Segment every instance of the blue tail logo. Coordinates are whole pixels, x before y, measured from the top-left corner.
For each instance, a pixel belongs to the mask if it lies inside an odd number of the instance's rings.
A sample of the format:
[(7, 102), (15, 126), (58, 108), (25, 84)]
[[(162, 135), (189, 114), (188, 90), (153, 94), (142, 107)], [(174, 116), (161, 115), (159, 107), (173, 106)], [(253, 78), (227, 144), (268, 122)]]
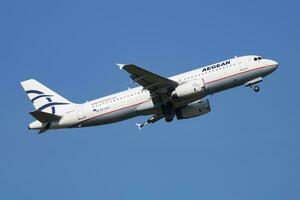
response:
[(44, 93), (38, 90), (27, 90), (26, 93), (29, 94), (36, 94), (38, 95), (30, 100), (32, 101), (30, 102), (35, 103), (33, 102), (41, 98), (45, 98), (48, 102), (48, 103), (38, 108), (37, 110), (41, 111), (49, 107), (51, 107), (52, 113), (53, 114), (57, 113), (56, 112), (55, 106), (58, 105), (66, 105), (70, 103), (58, 102), (53, 102), (53, 100), (51, 98), (53, 95), (44, 94)]

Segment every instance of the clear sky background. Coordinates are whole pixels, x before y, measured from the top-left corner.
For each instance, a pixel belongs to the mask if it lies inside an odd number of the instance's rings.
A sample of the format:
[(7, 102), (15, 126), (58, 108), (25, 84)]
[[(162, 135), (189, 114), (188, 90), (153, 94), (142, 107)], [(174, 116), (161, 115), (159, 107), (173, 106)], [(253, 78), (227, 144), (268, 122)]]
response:
[[(1, 0), (0, 5), (0, 62), (1, 72), (0, 85), (2, 96), (1, 101), (0, 164), (0, 199), (103, 199), (107, 200), (122, 199), (138, 200), (167, 199), (227, 199), (232, 200), (249, 199), (290, 199), (300, 199), (300, 152), (299, 107), (300, 1), (261, 1), (256, 0), (246, 1), (79, 1), (30, 1)], [(148, 118), (141, 117), (115, 124), (89, 128), (50, 131), (40, 136), (26, 128), (33, 119), (28, 113), (33, 107), (18, 82), (31, 78), (36, 79), (71, 100), (79, 103), (133, 87), (127, 73), (119, 70), (115, 63), (134, 63), (164, 76), (169, 76), (219, 61), (245, 54), (257, 54), (278, 61), (280, 65), (277, 71), (263, 81), (260, 94), (254, 93), (251, 89), (242, 87), (219, 93), (209, 97), (213, 112), (201, 117), (167, 124), (163, 120), (140, 131), (136, 128), (135, 123), (142, 122)]]

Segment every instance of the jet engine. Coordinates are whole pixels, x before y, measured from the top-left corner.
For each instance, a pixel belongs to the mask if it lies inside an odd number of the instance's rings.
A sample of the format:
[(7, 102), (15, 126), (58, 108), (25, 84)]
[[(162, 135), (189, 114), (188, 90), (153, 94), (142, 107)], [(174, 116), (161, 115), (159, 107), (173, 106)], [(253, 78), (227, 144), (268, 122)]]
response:
[(199, 98), (203, 98), (206, 94), (206, 87), (204, 82), (203, 79), (201, 80), (195, 80), (184, 83), (176, 87), (172, 93), (171, 92), (171, 97), (174, 98), (183, 98), (193, 96), (199, 96)]
[(208, 99), (204, 99), (206, 100), (200, 100), (192, 103), (186, 106), (181, 108), (175, 109), (175, 113), (178, 120), (185, 119), (187, 119), (199, 116), (207, 113), (211, 111), (210, 105)]

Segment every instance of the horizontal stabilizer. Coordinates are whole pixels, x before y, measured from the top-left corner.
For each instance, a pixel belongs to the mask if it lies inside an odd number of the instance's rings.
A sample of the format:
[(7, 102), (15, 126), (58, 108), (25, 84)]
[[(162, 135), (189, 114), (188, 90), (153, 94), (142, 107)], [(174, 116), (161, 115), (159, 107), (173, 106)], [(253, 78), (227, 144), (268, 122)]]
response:
[(38, 110), (34, 111), (30, 112), (30, 113), (33, 117), (39, 121), (44, 123), (49, 122), (55, 121), (61, 119), (62, 116), (57, 115), (48, 113), (41, 111)]

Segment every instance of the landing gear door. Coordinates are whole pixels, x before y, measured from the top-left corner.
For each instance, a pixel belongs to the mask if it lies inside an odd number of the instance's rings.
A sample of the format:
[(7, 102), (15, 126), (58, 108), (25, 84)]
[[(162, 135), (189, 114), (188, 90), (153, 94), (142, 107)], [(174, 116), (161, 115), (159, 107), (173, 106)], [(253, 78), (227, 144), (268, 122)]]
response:
[(84, 107), (82, 106), (78, 106), (77, 108), (77, 112), (78, 120), (82, 120), (82, 119), (86, 118), (86, 116), (84, 111)]

